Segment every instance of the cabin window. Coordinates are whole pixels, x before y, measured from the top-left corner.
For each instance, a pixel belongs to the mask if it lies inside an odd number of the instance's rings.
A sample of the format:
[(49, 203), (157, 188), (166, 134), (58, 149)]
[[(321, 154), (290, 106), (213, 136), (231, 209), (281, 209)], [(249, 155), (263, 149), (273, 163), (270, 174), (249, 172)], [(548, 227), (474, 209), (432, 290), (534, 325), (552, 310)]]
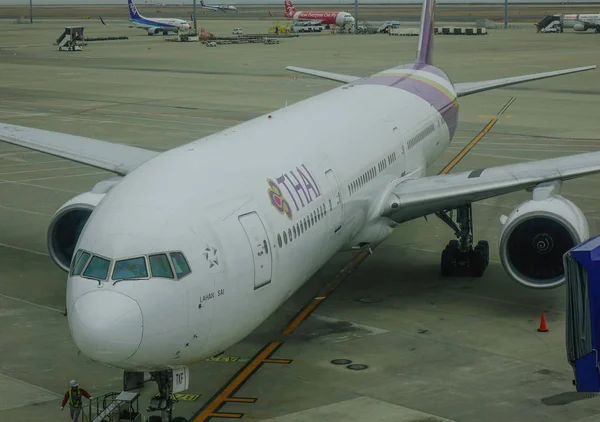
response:
[(133, 258), (124, 260), (116, 261), (114, 269), (112, 275), (112, 280), (123, 280), (141, 278), (148, 278), (148, 272), (146, 264), (146, 261), (144, 257), (137, 257)]
[(283, 246), (282, 239), (280, 234), (278, 234), (277, 237), (278, 244), (280, 248)]
[(72, 275), (74, 267), (76, 263), (80, 257), (83, 252), (80, 248), (73, 256), (71, 260), (70, 269), (70, 271), (71, 275)]
[(288, 241), (287, 234), (288, 233), (284, 231), (283, 234), (283, 240), (285, 245), (287, 245)]
[(174, 279), (174, 275), (170, 265), (169, 260), (165, 254), (158, 254), (149, 256), (149, 260), (151, 272), (153, 277), (159, 277), (163, 278)]
[(90, 253), (83, 251), (82, 252), (79, 257), (74, 266), (73, 272), (72, 275), (80, 275), (88, 261), (91, 255)]
[(93, 256), (90, 261), (83, 273), (83, 277), (87, 277), (99, 280), (105, 280), (107, 277), (110, 265), (110, 260), (105, 259), (98, 256)]
[(188, 264), (186, 259), (181, 252), (172, 252), (170, 254), (177, 277), (180, 279), (189, 274), (191, 271)]
[(269, 249), (268, 244), (266, 240), (263, 241), (263, 246), (266, 254), (270, 253), (269, 252)]
[(296, 226), (293, 226), (293, 231), (294, 239), (295, 239), (297, 235)]
[(291, 243), (292, 240), (292, 233), (291, 229), (288, 228), (288, 236)]

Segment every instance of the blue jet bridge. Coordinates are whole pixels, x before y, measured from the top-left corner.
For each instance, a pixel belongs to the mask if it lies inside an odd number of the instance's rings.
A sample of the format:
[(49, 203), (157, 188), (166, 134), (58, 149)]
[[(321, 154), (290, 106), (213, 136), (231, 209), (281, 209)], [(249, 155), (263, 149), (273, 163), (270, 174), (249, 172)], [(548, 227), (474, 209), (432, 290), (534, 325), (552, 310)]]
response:
[(567, 285), (566, 328), (566, 344), (568, 361), (573, 367), (575, 378), (574, 384), (578, 392), (600, 392), (600, 368), (598, 351), (600, 347), (600, 236), (596, 236), (568, 251), (563, 257)]

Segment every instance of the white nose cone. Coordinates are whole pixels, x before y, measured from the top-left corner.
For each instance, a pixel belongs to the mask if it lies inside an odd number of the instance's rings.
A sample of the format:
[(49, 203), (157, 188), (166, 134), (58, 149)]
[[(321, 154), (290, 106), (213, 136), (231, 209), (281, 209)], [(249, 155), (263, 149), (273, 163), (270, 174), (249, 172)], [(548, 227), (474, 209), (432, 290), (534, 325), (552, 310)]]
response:
[(82, 353), (95, 360), (107, 363), (115, 363), (120, 362), (132, 356), (138, 348), (142, 339), (143, 325), (142, 312), (137, 302), (123, 294), (111, 291), (97, 291), (85, 294), (77, 299), (69, 316), (72, 337)]

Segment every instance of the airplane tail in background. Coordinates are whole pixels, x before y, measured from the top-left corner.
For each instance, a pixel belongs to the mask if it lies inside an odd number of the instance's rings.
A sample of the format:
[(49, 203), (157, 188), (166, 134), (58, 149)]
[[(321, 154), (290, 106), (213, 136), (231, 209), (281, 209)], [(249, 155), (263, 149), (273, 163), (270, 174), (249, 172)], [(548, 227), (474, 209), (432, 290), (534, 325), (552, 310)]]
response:
[(102, 17), (100, 16), (99, 15), (99, 19), (103, 25), (107, 25), (104, 21)]
[(131, 20), (144, 18), (139, 14), (139, 13), (134, 3), (133, 4), (133, 0), (128, 0), (129, 11), (130, 17)]
[(423, 0), (420, 31), (418, 45), (417, 57), (416, 62), (420, 64), (432, 64), (433, 52), (433, 44), (435, 21), (435, 0)]
[(296, 12), (296, 10), (291, 0), (286, 0), (284, 1), (285, 9), (285, 15), (291, 17), (293, 17)]

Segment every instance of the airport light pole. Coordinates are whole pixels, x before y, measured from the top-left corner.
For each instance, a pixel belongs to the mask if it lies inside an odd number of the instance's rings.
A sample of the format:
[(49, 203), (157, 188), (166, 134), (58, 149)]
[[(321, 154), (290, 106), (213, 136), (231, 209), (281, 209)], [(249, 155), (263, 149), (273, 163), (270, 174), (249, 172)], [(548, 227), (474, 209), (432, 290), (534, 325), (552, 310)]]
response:
[(33, 23), (32, 8), (32, 0), (30, 0), (29, 3), (29, 11), (30, 23)]
[(197, 33), (197, 24), (196, 7), (197, 1), (195, 0), (193, 0), (193, 21), (194, 29)]
[(504, 3), (504, 28), (507, 29), (508, 27), (508, 0), (505, 0)]
[(355, 20), (355, 34), (358, 34), (358, 0), (355, 0), (355, 5), (354, 3), (355, 8), (354, 12)]

